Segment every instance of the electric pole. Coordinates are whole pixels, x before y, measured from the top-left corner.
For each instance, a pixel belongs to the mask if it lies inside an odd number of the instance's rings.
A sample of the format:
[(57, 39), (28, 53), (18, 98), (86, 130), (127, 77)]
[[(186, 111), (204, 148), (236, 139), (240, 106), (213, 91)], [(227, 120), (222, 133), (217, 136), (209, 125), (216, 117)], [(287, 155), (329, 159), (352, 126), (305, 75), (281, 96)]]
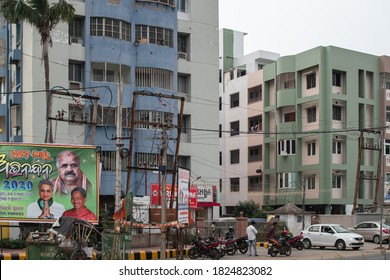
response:
[(116, 118), (116, 170), (116, 174), (115, 197), (115, 212), (119, 211), (121, 207), (121, 156), (120, 154), (122, 146), (121, 142), (122, 122), (122, 96), (121, 79), (121, 75), (119, 74), (118, 96)]
[(162, 134), (162, 148), (161, 152), (162, 158), (161, 163), (160, 170), (162, 174), (162, 192), (161, 197), (162, 195), (161, 217), (161, 234), (160, 255), (160, 259), (166, 259), (166, 228), (164, 224), (166, 224), (166, 211), (167, 207), (166, 196), (166, 180), (167, 158), (167, 137), (166, 133), (167, 125), (165, 124), (163, 125)]

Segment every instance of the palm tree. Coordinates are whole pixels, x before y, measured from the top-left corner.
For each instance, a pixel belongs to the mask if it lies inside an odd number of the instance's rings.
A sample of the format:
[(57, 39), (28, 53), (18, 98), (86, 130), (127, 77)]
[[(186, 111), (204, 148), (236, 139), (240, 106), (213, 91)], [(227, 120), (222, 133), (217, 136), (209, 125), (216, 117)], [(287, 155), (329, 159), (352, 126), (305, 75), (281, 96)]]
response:
[(48, 55), (49, 49), (52, 45), (51, 31), (60, 21), (70, 22), (74, 17), (75, 8), (64, 0), (59, 0), (55, 3), (49, 4), (49, 0), (0, 0), (0, 14), (7, 20), (13, 22), (24, 21), (37, 28), (39, 33), (41, 36), (42, 54), (42, 58), (44, 66), (45, 84), (47, 109), (46, 114), (46, 124), (45, 143), (53, 143), (53, 139), (52, 124), (50, 118), (52, 111), (52, 95), (50, 91), (49, 68), (49, 57)]

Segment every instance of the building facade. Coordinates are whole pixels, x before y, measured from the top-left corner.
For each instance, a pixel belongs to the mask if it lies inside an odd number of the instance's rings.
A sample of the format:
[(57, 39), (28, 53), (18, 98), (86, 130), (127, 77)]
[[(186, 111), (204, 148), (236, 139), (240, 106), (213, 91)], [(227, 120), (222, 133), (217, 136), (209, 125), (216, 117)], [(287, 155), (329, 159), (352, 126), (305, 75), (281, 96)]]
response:
[[(235, 57), (232, 69), (220, 67), (224, 72), (224, 80), (220, 88), (223, 101), (220, 116), (222, 126), (221, 143), (221, 163), (225, 172), (221, 184), (222, 215), (231, 215), (238, 202), (252, 200), (261, 206), (280, 207), (290, 202), (317, 214), (349, 214), (359, 211), (379, 211), (389, 179), (388, 148), (388, 129), (384, 129), (388, 123), (388, 57), (380, 57), (351, 50), (329, 46), (316, 48), (294, 55), (274, 58), (275, 62), (265, 64), (252, 72), (246, 71), (242, 60), (250, 56)], [(252, 104), (251, 99), (256, 97), (256, 92), (261, 92), (261, 100)], [(251, 57), (250, 62), (256, 64), (256, 58)], [(236, 44), (225, 40), (232, 46)]]
[[(136, 196), (150, 195), (150, 184), (159, 182), (160, 178), (158, 170), (161, 165), (162, 126), (170, 122), (177, 127), (167, 130), (167, 169), (172, 171), (175, 158), (178, 150), (178, 166), (190, 169), (193, 178), (202, 176), (202, 184), (211, 187), (217, 183), (219, 174), (218, 157), (218, 138), (205, 137), (203, 132), (192, 128), (202, 128), (207, 131), (218, 129), (218, 111), (202, 105), (206, 102), (214, 109), (218, 103), (218, 43), (218, 1), (196, 0), (119, 0), (113, 1), (69, 0), (75, 9), (76, 17), (72, 23), (59, 23), (52, 31), (53, 46), (49, 49), (50, 69), (50, 84), (53, 94), (53, 108), (51, 116), (46, 116), (46, 107), (44, 73), (41, 58), (40, 36), (36, 28), (23, 22), (13, 23), (4, 22), (0, 32), (2, 46), (0, 124), (0, 141), (11, 142), (44, 143), (46, 124), (47, 117), (52, 120), (54, 143), (95, 145), (100, 151), (102, 165), (100, 194), (101, 202), (112, 206), (116, 185), (116, 157), (118, 137), (123, 148), (120, 179), (121, 189), (126, 190), (128, 166), (128, 150), (132, 153), (130, 189)], [(178, 128), (181, 105), (179, 99), (161, 98), (159, 94), (184, 98), (183, 125)], [(148, 93), (152, 96), (138, 96), (135, 110), (133, 115), (134, 92)], [(117, 132), (118, 108), (121, 108), (121, 132)], [(205, 210), (205, 216), (213, 216), (213, 206)], [(95, 99), (88, 98), (93, 97), (98, 100), (97, 113), (93, 112)], [(131, 131), (132, 115), (137, 123)], [(130, 148), (130, 136), (131, 132), (135, 143)], [(172, 178), (168, 175), (168, 185)]]

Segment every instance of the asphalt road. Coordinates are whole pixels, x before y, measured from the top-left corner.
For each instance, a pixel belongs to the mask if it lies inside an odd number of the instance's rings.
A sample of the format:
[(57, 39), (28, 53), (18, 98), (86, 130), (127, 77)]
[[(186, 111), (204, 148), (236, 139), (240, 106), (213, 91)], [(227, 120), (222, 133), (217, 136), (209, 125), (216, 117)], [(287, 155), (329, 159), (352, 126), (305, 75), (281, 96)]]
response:
[(387, 244), (383, 244), (381, 249), (379, 244), (375, 244), (370, 242), (365, 242), (364, 246), (356, 251), (351, 249), (347, 249), (343, 251), (340, 251), (334, 248), (329, 248), (321, 249), (317, 247), (314, 247), (310, 249), (296, 250), (298, 249), (293, 248), (291, 256), (279, 255), (272, 257), (267, 255), (267, 249), (262, 247), (257, 247), (257, 249), (259, 256), (248, 256), (248, 254), (244, 255), (239, 252), (232, 256), (225, 255), (221, 260), (252, 260), (256, 259), (263, 260), (386, 260), (390, 260), (390, 249)]

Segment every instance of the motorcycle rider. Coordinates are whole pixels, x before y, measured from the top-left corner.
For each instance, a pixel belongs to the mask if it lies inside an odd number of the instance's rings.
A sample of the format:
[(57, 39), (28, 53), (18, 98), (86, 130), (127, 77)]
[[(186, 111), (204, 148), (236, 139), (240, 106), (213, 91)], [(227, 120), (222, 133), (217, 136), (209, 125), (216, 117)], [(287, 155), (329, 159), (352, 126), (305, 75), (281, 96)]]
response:
[[(270, 243), (272, 239), (276, 239), (276, 230), (277, 222), (273, 222), (273, 223), (269, 229), (266, 236), (268, 243)], [(268, 247), (268, 256), (271, 252), (270, 251), (270, 247)]]

